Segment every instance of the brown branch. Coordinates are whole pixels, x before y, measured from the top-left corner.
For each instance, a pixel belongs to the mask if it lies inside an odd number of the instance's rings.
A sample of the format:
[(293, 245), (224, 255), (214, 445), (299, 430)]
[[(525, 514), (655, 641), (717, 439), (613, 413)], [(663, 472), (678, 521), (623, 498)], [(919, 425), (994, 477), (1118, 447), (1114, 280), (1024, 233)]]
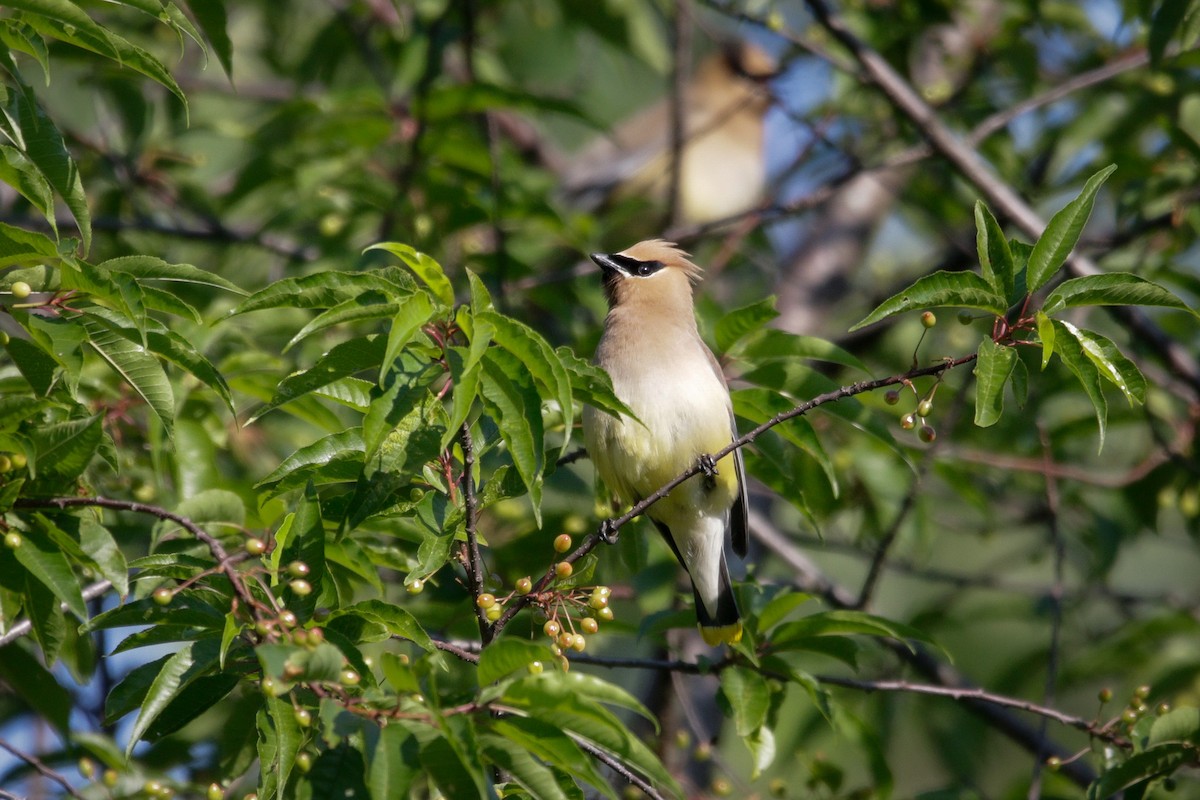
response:
[[(461, 480), (464, 502), (466, 549), (465, 567), (469, 592), (473, 601), (478, 598), (483, 591), (484, 577), (484, 567), (477, 534), (478, 513), (476, 491), (473, 474), (475, 463), (475, 455), (469, 422), (463, 422), (459, 438), (463, 454), (463, 468)], [(481, 639), (486, 645), (493, 638), (492, 625), (488, 619), (486, 610), (473, 602), (480, 631)]]
[(31, 754), (22, 751), (0, 738), (0, 747), (18, 759), (26, 763), (44, 777), (57, 783), (62, 786), (64, 791), (72, 797), (83, 800), (82, 795), (74, 789), (65, 777), (46, 766), (41, 760)]
[(191, 520), (160, 507), (137, 502), (100, 497), (66, 497), (32, 498), (18, 498), (14, 504), (14, 508), (56, 508), (63, 510), (69, 507), (96, 507), (147, 514), (178, 524), (207, 546), (223, 574), (229, 579), (236, 594), (248, 608), (254, 608), (257, 604), (238, 572), (234, 569), (233, 560), (218, 540)]

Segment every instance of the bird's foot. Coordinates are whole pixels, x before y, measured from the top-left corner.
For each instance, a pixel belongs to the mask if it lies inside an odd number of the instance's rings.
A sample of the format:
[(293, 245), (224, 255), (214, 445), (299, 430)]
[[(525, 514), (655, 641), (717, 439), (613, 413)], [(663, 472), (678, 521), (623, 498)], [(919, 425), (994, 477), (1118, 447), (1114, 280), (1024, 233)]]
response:
[(619, 530), (614, 523), (612, 519), (606, 519), (601, 522), (599, 532), (600, 539), (605, 543), (611, 545), (617, 543), (619, 536)]
[(698, 461), (698, 467), (700, 471), (705, 477), (705, 483), (710, 486), (714, 484), (716, 476), (719, 474), (714, 458), (708, 454), (700, 454)]

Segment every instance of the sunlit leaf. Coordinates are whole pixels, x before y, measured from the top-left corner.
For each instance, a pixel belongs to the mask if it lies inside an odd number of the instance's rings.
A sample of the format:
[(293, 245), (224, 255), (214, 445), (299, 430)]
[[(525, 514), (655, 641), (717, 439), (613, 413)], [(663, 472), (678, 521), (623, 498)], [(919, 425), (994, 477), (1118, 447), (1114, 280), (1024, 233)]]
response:
[(943, 307), (975, 308), (1003, 316), (1008, 306), (1007, 299), (998, 293), (979, 275), (972, 272), (957, 272), (939, 271), (919, 279), (905, 290), (884, 301), (864, 319), (852, 326), (853, 331), (898, 314), (917, 309)]
[(1053, 216), (1030, 253), (1026, 270), (1027, 280), (1026, 290), (1031, 293), (1042, 287), (1063, 265), (1074, 248), (1090, 216), (1097, 192), (1105, 181), (1116, 169), (1116, 165), (1110, 165), (1089, 178), (1079, 195)]
[(973, 372), (976, 378), (975, 424), (980, 427), (988, 427), (995, 424), (1002, 416), (1004, 391), (1018, 358), (1014, 348), (995, 343), (990, 336), (985, 336), (981, 342)]

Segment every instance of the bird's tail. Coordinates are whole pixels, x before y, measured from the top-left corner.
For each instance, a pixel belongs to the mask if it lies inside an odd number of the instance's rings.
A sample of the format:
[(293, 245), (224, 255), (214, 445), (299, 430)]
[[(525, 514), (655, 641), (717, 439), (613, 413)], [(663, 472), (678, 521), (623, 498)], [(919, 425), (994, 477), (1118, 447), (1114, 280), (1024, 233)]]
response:
[(740, 642), (742, 634), (742, 625), (727, 567), (725, 557), (722, 552), (720, 563), (718, 590), (715, 610), (711, 612), (701, 598), (693, 583), (696, 613), (700, 632), (705, 642), (710, 646)]

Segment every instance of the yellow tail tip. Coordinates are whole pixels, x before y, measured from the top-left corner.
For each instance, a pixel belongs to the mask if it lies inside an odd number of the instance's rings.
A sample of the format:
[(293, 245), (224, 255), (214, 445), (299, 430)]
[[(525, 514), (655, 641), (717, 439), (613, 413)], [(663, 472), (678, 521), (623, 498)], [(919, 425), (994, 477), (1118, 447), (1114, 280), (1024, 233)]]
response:
[(742, 636), (742, 625), (740, 621), (729, 625), (712, 627), (699, 626), (700, 633), (708, 646), (717, 646), (721, 644), (733, 644), (739, 642)]

